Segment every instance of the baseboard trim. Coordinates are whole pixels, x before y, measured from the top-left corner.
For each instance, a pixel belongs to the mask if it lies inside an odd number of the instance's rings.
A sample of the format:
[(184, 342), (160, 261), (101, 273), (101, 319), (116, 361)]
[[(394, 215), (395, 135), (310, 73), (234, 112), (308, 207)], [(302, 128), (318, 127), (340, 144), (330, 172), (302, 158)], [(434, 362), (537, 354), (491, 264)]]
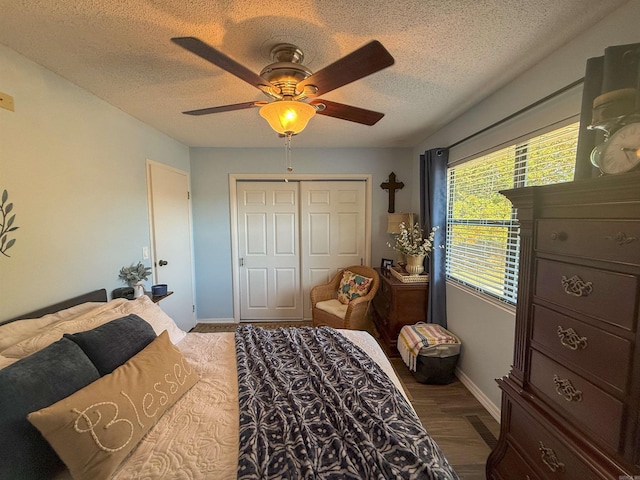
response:
[(500, 424), (501, 412), (500, 408), (493, 403), (477, 386), (467, 375), (458, 368), (455, 371), (457, 377), (460, 381), (472, 394), (492, 416)]
[(223, 324), (236, 323), (234, 319), (235, 318), (201, 318), (197, 319), (196, 324), (198, 323), (217, 324)]

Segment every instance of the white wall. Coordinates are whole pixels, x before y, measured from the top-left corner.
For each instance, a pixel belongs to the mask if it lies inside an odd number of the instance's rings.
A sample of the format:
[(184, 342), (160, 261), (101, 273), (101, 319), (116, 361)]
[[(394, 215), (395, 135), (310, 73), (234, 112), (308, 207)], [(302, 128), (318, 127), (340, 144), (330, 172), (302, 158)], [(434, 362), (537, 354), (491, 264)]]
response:
[[(283, 149), (191, 148), (192, 201), (194, 222), (194, 244), (197, 316), (200, 320), (232, 319), (233, 313), (229, 195), (229, 174), (256, 173), (272, 174), (287, 173)], [(396, 194), (396, 212), (409, 210), (413, 194), (411, 176), (412, 159), (410, 149), (296, 149), (294, 144), (292, 149), (294, 173), (303, 174), (372, 174), (372, 266), (379, 266), (382, 257), (394, 259), (393, 252), (385, 243), (391, 238), (386, 234), (388, 201), (388, 193), (380, 187), (392, 171), (396, 173), (398, 180), (405, 182), (405, 187)]]
[[(632, 0), (601, 21), (587, 32), (570, 42), (508, 85), (477, 105), (433, 135), (427, 138), (414, 149), (413, 177), (417, 178), (419, 174), (419, 155), (428, 149), (448, 146), (512, 114), (563, 87), (583, 77), (587, 59), (603, 55), (605, 47), (640, 42), (640, 31), (637, 26), (640, 15), (640, 1)], [(459, 368), (463, 379), (481, 398), (490, 411), (497, 412), (500, 404), (500, 392), (494, 379), (507, 374), (513, 360), (513, 351), (515, 312), (507, 312), (502, 308), (454, 285), (447, 285), (447, 311), (449, 328), (461, 338), (463, 345)], [(413, 206), (419, 205), (419, 188), (414, 188)]]
[(0, 191), (7, 189), (16, 215), (15, 245), (6, 252), (10, 257), (0, 256), (0, 320), (5, 319), (90, 290), (105, 287), (109, 290), (123, 285), (116, 276), (122, 266), (141, 260), (142, 247), (150, 245), (145, 170), (145, 162), (147, 158), (189, 171), (189, 153), (187, 147), (164, 135), (0, 44), (0, 91), (14, 96), (16, 112), (0, 109)]

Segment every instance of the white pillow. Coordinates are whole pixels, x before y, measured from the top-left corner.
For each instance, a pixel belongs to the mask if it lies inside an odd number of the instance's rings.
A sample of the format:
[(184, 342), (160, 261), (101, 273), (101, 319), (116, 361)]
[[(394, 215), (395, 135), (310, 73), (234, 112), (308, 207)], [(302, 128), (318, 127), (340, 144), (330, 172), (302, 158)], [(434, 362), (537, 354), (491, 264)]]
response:
[(62, 338), (64, 333), (74, 333), (89, 330), (112, 320), (127, 315), (121, 308), (129, 301), (123, 298), (119, 298), (106, 303), (99, 303), (99, 305), (80, 314), (52, 324), (39, 330), (36, 334), (9, 347), (0, 352), (0, 355), (12, 358), (23, 358), (44, 348)]
[(76, 306), (37, 318), (20, 319), (0, 326), (0, 351), (1, 351), (21, 341), (40, 333), (49, 326), (64, 320), (68, 320), (96, 307), (105, 304), (102, 302), (87, 302)]
[(133, 313), (141, 317), (151, 325), (157, 335), (166, 330), (172, 343), (176, 344), (186, 336), (186, 332), (180, 329), (176, 324), (173, 319), (166, 314), (163, 310), (146, 295), (144, 295), (136, 299), (128, 302), (125, 308), (127, 314)]
[(100, 303), (98, 307), (88, 310), (81, 314), (43, 328), (39, 333), (7, 348), (0, 352), (0, 355), (11, 358), (23, 358), (57, 341), (66, 333), (76, 333), (92, 329), (113, 320), (132, 313), (136, 314), (149, 323), (157, 335), (166, 330), (172, 343), (176, 344), (186, 336), (186, 332), (178, 328), (174, 321), (155, 303), (148, 296), (144, 295), (138, 299), (130, 300), (119, 298), (106, 303)]

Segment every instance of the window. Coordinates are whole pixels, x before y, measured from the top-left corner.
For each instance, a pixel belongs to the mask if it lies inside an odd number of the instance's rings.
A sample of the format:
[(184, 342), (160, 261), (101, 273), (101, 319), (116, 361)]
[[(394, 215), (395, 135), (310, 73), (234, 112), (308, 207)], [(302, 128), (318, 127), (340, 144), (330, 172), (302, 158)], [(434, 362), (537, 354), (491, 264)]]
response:
[(573, 181), (579, 123), (569, 125), (452, 167), (448, 171), (447, 256), (446, 268), (447, 278), (457, 281), (511, 304), (516, 304), (517, 292), (519, 242), (519, 227), (511, 202), (498, 191), (520, 187)]

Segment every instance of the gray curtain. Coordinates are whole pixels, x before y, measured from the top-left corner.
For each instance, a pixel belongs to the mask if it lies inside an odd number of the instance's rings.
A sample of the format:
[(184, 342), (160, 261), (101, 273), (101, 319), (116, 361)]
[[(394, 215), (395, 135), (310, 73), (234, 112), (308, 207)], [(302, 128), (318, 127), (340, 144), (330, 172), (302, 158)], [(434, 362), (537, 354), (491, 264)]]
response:
[(591, 164), (590, 158), (591, 152), (595, 146), (603, 142), (604, 136), (601, 131), (588, 130), (587, 126), (591, 124), (592, 118), (593, 99), (605, 93), (625, 88), (640, 88), (640, 43), (609, 47), (605, 49), (604, 56), (587, 59), (584, 81), (575, 171), (575, 179), (587, 178), (600, 175), (600, 171)]
[(446, 305), (446, 294), (445, 249), (436, 247), (446, 243), (446, 207), (447, 173), (448, 149), (444, 148), (430, 149), (420, 156), (420, 216), (425, 233), (428, 234), (433, 226), (438, 226), (434, 241), (435, 247), (428, 260), (427, 269), (429, 273), (429, 293), (426, 316), (428, 323), (435, 323), (447, 328)]

